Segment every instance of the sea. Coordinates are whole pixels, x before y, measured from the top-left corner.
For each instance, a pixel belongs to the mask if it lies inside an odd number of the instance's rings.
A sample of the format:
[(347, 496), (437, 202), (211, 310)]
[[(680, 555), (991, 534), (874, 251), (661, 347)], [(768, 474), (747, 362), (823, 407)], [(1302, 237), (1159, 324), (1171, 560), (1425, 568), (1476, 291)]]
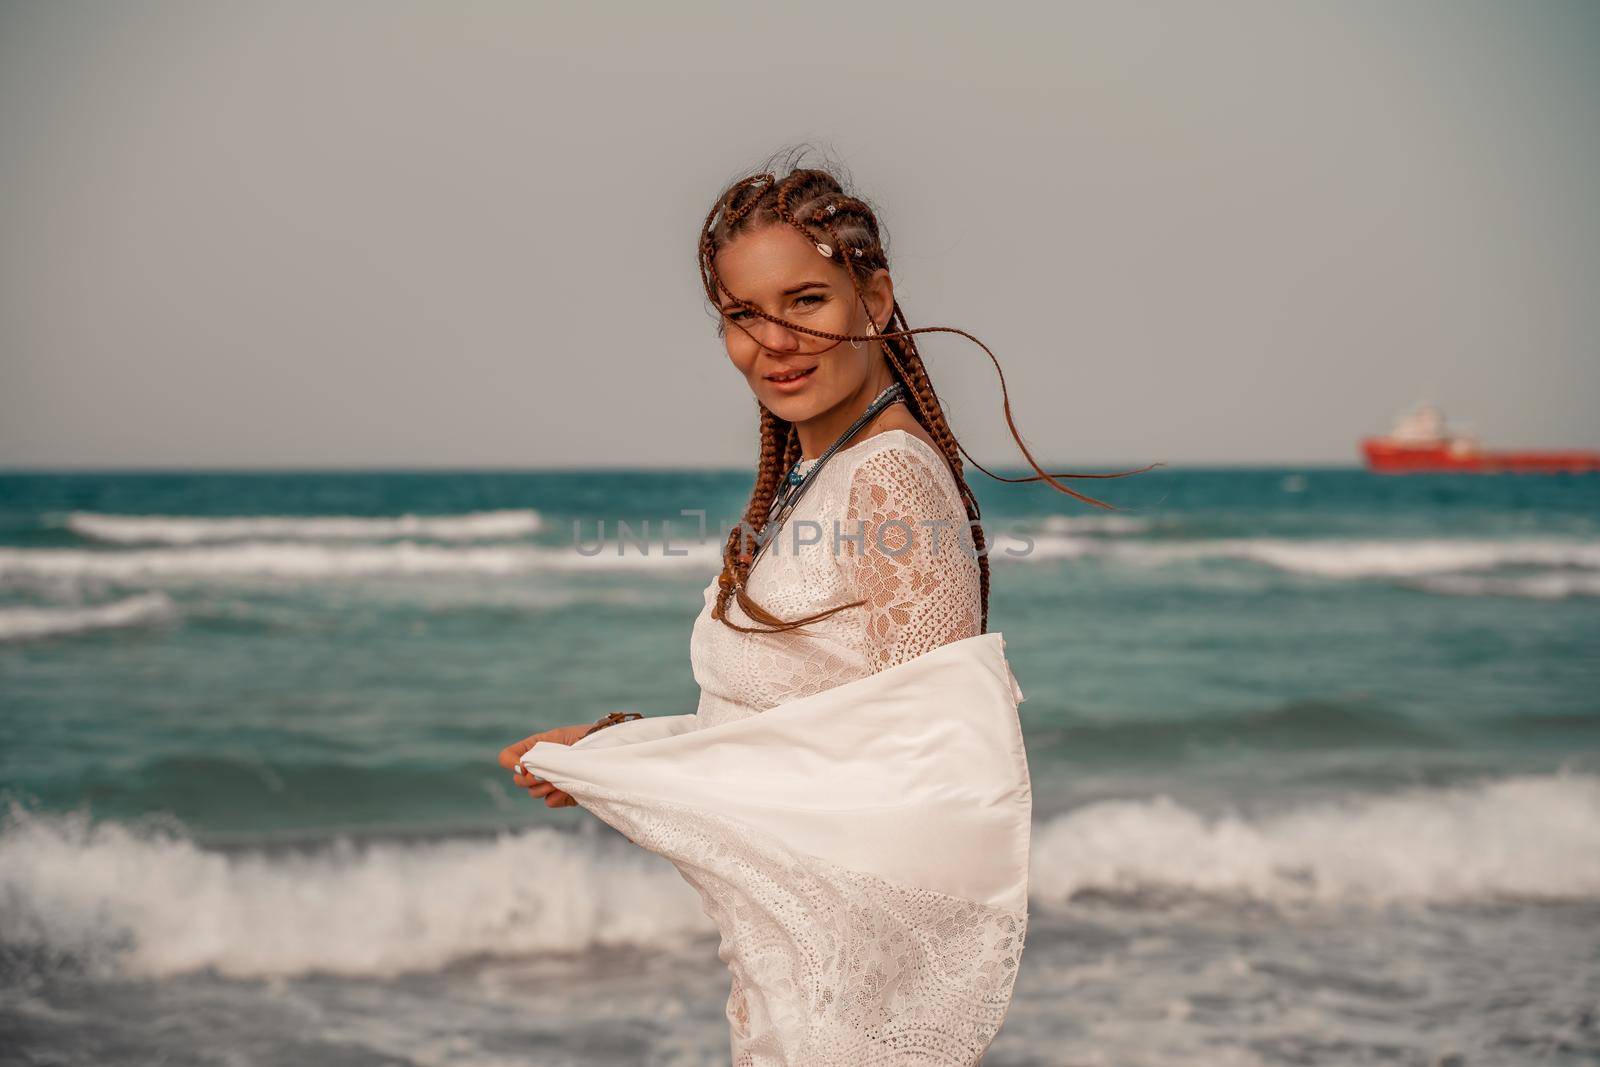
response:
[[(577, 808), (551, 810), (512, 785), (496, 753), (527, 734), (620, 710), (682, 715), (697, 706), (687, 641), (718, 556), (714, 534), (737, 516), (750, 489), (749, 470), (3, 472), (0, 480), (0, 1063), (38, 1065), (403, 1065), (465, 1067), (727, 1064), (727, 973), (699, 899), (672, 867)], [(1002, 631), (1019, 686), (1035, 804), (1029, 933), (1011, 1009), (984, 1067), (1593, 1064), (1600, 1061), (1600, 475), (1376, 475), (1356, 468), (1161, 468), (1126, 478), (1071, 483), (1118, 506), (1094, 509), (1042, 485), (1007, 485), (970, 471), (991, 548), (990, 630)]]

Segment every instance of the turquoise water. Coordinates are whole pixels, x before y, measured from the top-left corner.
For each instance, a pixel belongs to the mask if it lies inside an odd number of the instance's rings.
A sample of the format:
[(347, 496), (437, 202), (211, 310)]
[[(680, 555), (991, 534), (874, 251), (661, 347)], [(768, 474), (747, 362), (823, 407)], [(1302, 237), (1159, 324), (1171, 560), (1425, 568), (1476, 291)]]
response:
[[(717, 559), (681, 508), (731, 520), (749, 489), (748, 472), (0, 474), (0, 784), (10, 808), (0, 838), (0, 1032), (67, 1049), (73, 1063), (134, 1039), (154, 997), (195, 1005), (223, 979), (242, 1020), (310, 997), (360, 1041), (263, 1046), (255, 1062), (434, 1062), (414, 1050), (438, 1037), (415, 1007), (448, 994), (458, 1010), (491, 1011), (484, 984), (536, 994), (571, 1017), (532, 1055), (504, 1034), (461, 1055), (537, 1062), (712, 1062), (725, 1053), (716, 965), (704, 967), (707, 920), (675, 873), (575, 810), (550, 812), (510, 786), (494, 761), (500, 747), (533, 731), (622, 709), (670, 715), (695, 709), (687, 637)], [(1085, 487), (1122, 507), (1101, 513), (1044, 488), (1004, 486), (973, 475), (993, 547), (990, 629), (1003, 632), (1018, 681), (1036, 795), (1035, 926), (1012, 1017), (986, 1063), (1063, 1062), (1040, 1050), (1123, 1049), (1122, 1062), (1223, 1062), (1364, 1062), (1362, 1055), (1306, 1052), (1233, 994), (1245, 986), (1309, 1012), (1316, 1041), (1366, 1041), (1360, 1011), (1389, 1011), (1381, 1041), (1410, 1055), (1480, 1052), (1481, 1062), (1565, 1062), (1600, 1050), (1592, 1014), (1600, 859), (1600, 477), (1377, 476), (1349, 469), (1164, 470)], [(614, 970), (691, 974), (622, 1050), (601, 1054), (569, 999)], [(1170, 1048), (1117, 1014), (1088, 1009), (1098, 991), (1111, 1004), (1173, 1015)], [(582, 555), (602, 521), (650, 528), (653, 545)], [(1510, 973), (1541, 995), (1543, 1022), (1495, 982)], [(1346, 958), (1351, 928), (1393, 947), (1359, 963)], [(213, 1004), (215, 1041), (239, 1039), (242, 1022)], [(419, 1031), (403, 1050), (385, 1045), (402, 1015)], [(1432, 1015), (1470, 1002), (1473, 1022)], [(662, 555), (661, 519), (684, 554)]]

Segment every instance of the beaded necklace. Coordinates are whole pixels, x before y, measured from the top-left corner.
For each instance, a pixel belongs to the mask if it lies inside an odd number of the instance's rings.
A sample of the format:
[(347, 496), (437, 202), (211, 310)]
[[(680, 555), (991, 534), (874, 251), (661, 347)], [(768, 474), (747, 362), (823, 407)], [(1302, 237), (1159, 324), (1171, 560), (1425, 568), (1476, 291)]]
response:
[(775, 538), (782, 525), (797, 506), (806, 489), (814, 483), (816, 474), (833, 454), (837, 451), (867, 422), (881, 410), (904, 396), (904, 385), (896, 380), (878, 394), (857, 419), (804, 472), (800, 469), (805, 460), (798, 461), (786, 475), (781, 489), (769, 507), (767, 521), (762, 532), (767, 535), (758, 545), (750, 560), (749, 569), (753, 570), (755, 564), (768, 544)]

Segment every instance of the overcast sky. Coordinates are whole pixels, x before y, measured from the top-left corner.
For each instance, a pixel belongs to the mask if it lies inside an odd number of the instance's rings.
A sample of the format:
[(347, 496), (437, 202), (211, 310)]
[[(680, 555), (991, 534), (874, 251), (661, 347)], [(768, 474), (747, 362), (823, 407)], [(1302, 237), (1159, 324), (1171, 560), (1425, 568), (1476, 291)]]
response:
[[(1415, 399), (1430, 398), (1490, 444), (1600, 447), (1600, 4), (1528, 3), (815, 4), (255, 3), (33, 3), (0, 4), (0, 467), (752, 465), (755, 404), (716, 339), (695, 268), (695, 234), (717, 190), (780, 146), (809, 139), (843, 162), (886, 221), (898, 294), (912, 324), (957, 326), (985, 339), (1005, 367), (1016, 419), (1035, 454), (1054, 463), (1355, 463), (1357, 440)], [(921, 345), (958, 436), (985, 465), (1017, 465), (988, 357), (961, 338), (935, 335)]]

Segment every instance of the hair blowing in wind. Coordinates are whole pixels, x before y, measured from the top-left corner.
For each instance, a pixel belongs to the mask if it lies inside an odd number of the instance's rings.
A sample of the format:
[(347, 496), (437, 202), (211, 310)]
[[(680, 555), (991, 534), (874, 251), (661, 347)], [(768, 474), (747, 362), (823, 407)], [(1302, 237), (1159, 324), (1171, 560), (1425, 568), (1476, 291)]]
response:
[[(725, 287), (715, 268), (715, 254), (743, 233), (774, 224), (791, 225), (817, 249), (817, 256), (843, 266), (863, 306), (867, 301), (861, 280), (889, 264), (880, 225), (872, 206), (846, 191), (842, 182), (829, 170), (814, 168), (792, 168), (782, 177), (764, 171), (736, 181), (718, 196), (699, 234), (699, 266), (708, 301), (717, 309), (731, 305), (794, 332), (834, 342), (823, 353), (843, 342), (881, 342), (891, 373), (905, 388), (908, 409), (939, 446), (964, 501), (980, 570), (983, 632), (987, 633), (990, 569), (978, 502), (963, 476), (962, 456), (994, 480), (1013, 483), (1041, 481), (1080, 501), (1115, 511), (1114, 506), (1063, 485), (1058, 478), (1115, 478), (1143, 472), (1162, 464), (1113, 473), (1046, 473), (1023, 442), (1014, 422), (1000, 362), (982, 341), (958, 328), (938, 326), (911, 328), (896, 297), (888, 324), (878, 333), (859, 336), (821, 331), (774, 316)], [(973, 459), (952, 433), (913, 335), (936, 332), (957, 334), (977, 344), (988, 355), (999, 377), (1004, 416), (1011, 434), (1035, 475), (1013, 478), (995, 474)], [(732, 528), (722, 550), (723, 564), (713, 616), (733, 629), (749, 632), (778, 632), (797, 628), (863, 602), (855, 601), (793, 620), (781, 620), (754, 601), (746, 590), (753, 552), (764, 529), (773, 500), (785, 473), (801, 458), (802, 446), (794, 423), (781, 419), (759, 400), (760, 450), (755, 484), (741, 523)], [(731, 598), (761, 627), (747, 627), (728, 619), (726, 608)], [(748, 334), (748, 328), (719, 310), (719, 335), (731, 323)]]

